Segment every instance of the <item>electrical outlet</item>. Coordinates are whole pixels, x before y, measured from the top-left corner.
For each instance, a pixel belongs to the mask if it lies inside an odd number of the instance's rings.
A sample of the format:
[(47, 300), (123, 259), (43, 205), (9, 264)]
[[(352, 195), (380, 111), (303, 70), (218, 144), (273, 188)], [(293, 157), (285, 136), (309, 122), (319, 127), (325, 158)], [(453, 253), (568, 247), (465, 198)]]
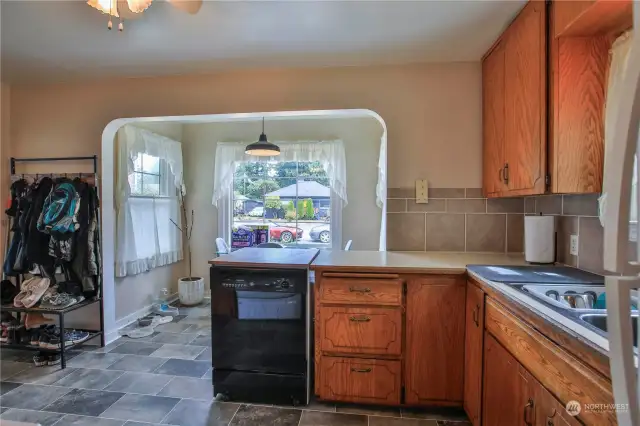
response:
[(579, 239), (578, 235), (572, 234), (570, 237), (570, 254), (576, 256), (578, 256), (579, 248), (578, 250), (579, 243)]
[(419, 204), (424, 204), (428, 203), (428, 182), (425, 178), (425, 180), (416, 180), (416, 203)]

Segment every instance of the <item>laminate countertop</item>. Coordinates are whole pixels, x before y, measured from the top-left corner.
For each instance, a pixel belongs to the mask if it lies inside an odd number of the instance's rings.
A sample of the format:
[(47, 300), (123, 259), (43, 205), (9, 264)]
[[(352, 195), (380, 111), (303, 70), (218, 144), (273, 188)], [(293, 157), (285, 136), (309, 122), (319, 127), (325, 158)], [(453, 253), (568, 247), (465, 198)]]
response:
[(346, 270), (353, 271), (361, 268), (369, 271), (382, 272), (429, 273), (462, 274), (466, 272), (467, 265), (475, 264), (492, 265), (526, 265), (522, 254), (470, 253), (438, 252), (397, 252), (365, 251), (352, 251), (328, 250), (321, 251), (311, 264), (311, 270), (318, 270), (329, 269), (333, 271)]

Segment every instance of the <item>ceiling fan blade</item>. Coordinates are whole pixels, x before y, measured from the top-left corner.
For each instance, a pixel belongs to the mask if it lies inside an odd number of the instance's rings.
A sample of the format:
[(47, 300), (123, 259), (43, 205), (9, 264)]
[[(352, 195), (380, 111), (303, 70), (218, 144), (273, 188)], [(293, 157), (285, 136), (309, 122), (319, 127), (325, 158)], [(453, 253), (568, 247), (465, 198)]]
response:
[(169, 0), (170, 3), (175, 7), (185, 12), (192, 14), (197, 14), (200, 9), (204, 0)]
[[(140, 18), (143, 14), (142, 12), (138, 13), (133, 12), (130, 8), (128, 0), (117, 0), (117, 6), (118, 12), (120, 16), (123, 20), (132, 20)], [(152, 1), (148, 1), (149, 5)]]

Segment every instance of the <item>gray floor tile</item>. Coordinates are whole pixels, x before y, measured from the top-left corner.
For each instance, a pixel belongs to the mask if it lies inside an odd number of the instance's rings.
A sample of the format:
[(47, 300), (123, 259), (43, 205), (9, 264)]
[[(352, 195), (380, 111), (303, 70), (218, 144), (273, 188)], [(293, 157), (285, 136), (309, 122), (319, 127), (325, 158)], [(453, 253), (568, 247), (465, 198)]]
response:
[(212, 368), (209, 368), (207, 372), (202, 376), (202, 379), (207, 379), (211, 380), (212, 378)]
[(0, 395), (3, 395), (22, 385), (22, 383), (10, 382), (0, 382)]
[(105, 353), (85, 352), (70, 360), (67, 366), (100, 369), (105, 369), (123, 357), (123, 355), (115, 353)]
[(1, 415), (0, 416), (0, 420), (8, 420), (26, 423), (38, 424), (41, 426), (51, 426), (63, 417), (63, 414), (39, 411), (16, 409), (10, 409)]
[(210, 367), (210, 362), (204, 361), (185, 360), (177, 359), (170, 359), (153, 371), (158, 374), (165, 374), (177, 376), (183, 376), (199, 378), (205, 374)]
[(149, 355), (153, 357), (170, 358), (193, 360), (201, 353), (205, 350), (205, 347), (198, 346), (182, 345), (169, 344), (165, 344), (154, 352)]
[(314, 398), (312, 398), (310, 402), (304, 409), (307, 410), (317, 411), (330, 412), (336, 412), (336, 407), (335, 403), (332, 403), (319, 401)]
[(165, 333), (161, 332), (152, 339), (152, 343), (173, 344), (188, 344), (197, 338), (198, 336), (197, 334), (185, 333)]
[(9, 381), (10, 377), (30, 368), (34, 366), (31, 364), (22, 362), (10, 361), (5, 361), (3, 360), (0, 364), (0, 376), (2, 380)]
[(5, 407), (39, 410), (66, 394), (70, 389), (59, 387), (25, 384), (3, 395), (0, 404)]
[(179, 323), (172, 322), (160, 325), (155, 328), (155, 331), (162, 333), (182, 333), (191, 327), (192, 324), (179, 322)]
[(369, 416), (369, 426), (438, 426), (437, 421), (433, 420), (405, 419), (403, 418), (393, 418), (387, 417)]
[(171, 322), (177, 323), (181, 321), (182, 320), (188, 316), (185, 314), (181, 314), (183, 315), (179, 315), (173, 316), (173, 321)]
[(93, 369), (77, 369), (77, 370), (57, 381), (54, 385), (75, 388), (101, 390), (110, 384), (124, 373), (120, 371), (99, 370)]
[(40, 367), (33, 366), (29, 369), (19, 373), (11, 377), (11, 381), (23, 383), (27, 383), (49, 385), (74, 372), (75, 368), (69, 367), (63, 370), (59, 365), (54, 366)]
[(149, 355), (158, 349), (163, 345), (159, 344), (155, 344), (148, 342), (126, 342), (113, 349), (109, 354), (120, 354), (143, 355)]
[(339, 404), (335, 407), (337, 412), (353, 414), (358, 414), (376, 416), (401, 417), (400, 410), (399, 408), (391, 407), (364, 406), (343, 404)]
[(80, 415), (66, 414), (55, 426), (122, 426), (125, 422), (121, 420), (108, 419), (104, 418), (85, 416)]
[(366, 415), (347, 414), (330, 412), (310, 411), (304, 410), (298, 426), (333, 426), (337, 425), (344, 426), (368, 426), (368, 419)]
[(43, 410), (61, 413), (82, 415), (89, 416), (98, 416), (126, 394), (123, 393), (81, 389), (73, 389), (56, 401), (46, 406)]
[(269, 426), (273, 425), (284, 426), (298, 426), (302, 412), (302, 410), (250, 405), (242, 405), (237, 411), (229, 425), (230, 426)]
[(125, 426), (160, 426), (159, 424), (147, 423), (143, 422), (131, 421), (127, 421), (125, 424)]
[(227, 426), (229, 422), (240, 406), (240, 404), (216, 402), (210, 402), (182, 399), (176, 406), (164, 419), (162, 423), (180, 426)]
[(142, 373), (126, 372), (104, 389), (106, 390), (129, 393), (134, 393), (154, 395), (158, 393), (167, 383), (172, 380), (172, 376), (162, 375), (147, 373)]
[(160, 396), (164, 396), (195, 399), (206, 400), (214, 400), (212, 381), (208, 379), (204, 379), (184, 377), (175, 377), (157, 394)]
[(110, 370), (119, 370), (141, 372), (151, 372), (166, 361), (166, 359), (160, 358), (155, 358), (146, 356), (126, 355), (108, 368)]
[(189, 345), (200, 346), (211, 347), (211, 334), (209, 333), (205, 335), (199, 335), (195, 340), (190, 343), (189, 344)]
[(185, 333), (190, 333), (194, 334), (210, 336), (211, 334), (211, 324), (210, 322), (207, 324), (192, 324), (186, 331), (185, 329)]
[(161, 397), (155, 396), (131, 394), (127, 394), (102, 414), (103, 417), (118, 419), (158, 423), (173, 409), (180, 400), (176, 398)]
[(107, 353), (114, 349), (116, 347), (123, 343), (123, 338), (120, 338), (102, 347), (97, 346), (93, 347), (89, 345), (84, 345), (79, 348), (82, 350), (97, 353)]
[(120, 343), (133, 342), (139, 342), (137, 343), (144, 342), (151, 342), (153, 338), (159, 334), (159, 332), (155, 331), (150, 335), (145, 337), (139, 338), (132, 338), (125, 336), (124, 336), (119, 339), (123, 342)]
[(181, 323), (188, 324), (204, 326), (210, 326), (211, 324), (211, 317), (209, 316), (188, 316), (182, 320)]
[(198, 355), (195, 359), (198, 360), (207, 361), (211, 362), (212, 358), (212, 355), (211, 348), (206, 348), (205, 350)]
[(4, 407), (0, 407), (0, 414), (2, 414), (7, 411), (11, 409), (10, 408)]
[(447, 407), (439, 408), (436, 407), (432, 408), (423, 409), (415, 408), (403, 408), (401, 411), (403, 418), (424, 419), (439, 420), (462, 421), (468, 421), (467, 417), (463, 410), (454, 408), (445, 408)]

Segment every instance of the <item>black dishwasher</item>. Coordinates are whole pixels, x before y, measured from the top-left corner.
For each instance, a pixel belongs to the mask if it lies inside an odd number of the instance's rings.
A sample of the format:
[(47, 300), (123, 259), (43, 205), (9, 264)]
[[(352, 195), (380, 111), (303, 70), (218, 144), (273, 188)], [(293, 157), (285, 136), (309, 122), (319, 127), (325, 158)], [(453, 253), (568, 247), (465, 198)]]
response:
[(308, 276), (307, 269), (272, 269), (220, 266), (213, 266), (211, 272), (212, 349), (213, 384), (217, 399), (244, 402), (254, 402), (272, 404), (307, 404), (309, 395), (309, 368), (310, 344), (307, 332), (309, 325)]

